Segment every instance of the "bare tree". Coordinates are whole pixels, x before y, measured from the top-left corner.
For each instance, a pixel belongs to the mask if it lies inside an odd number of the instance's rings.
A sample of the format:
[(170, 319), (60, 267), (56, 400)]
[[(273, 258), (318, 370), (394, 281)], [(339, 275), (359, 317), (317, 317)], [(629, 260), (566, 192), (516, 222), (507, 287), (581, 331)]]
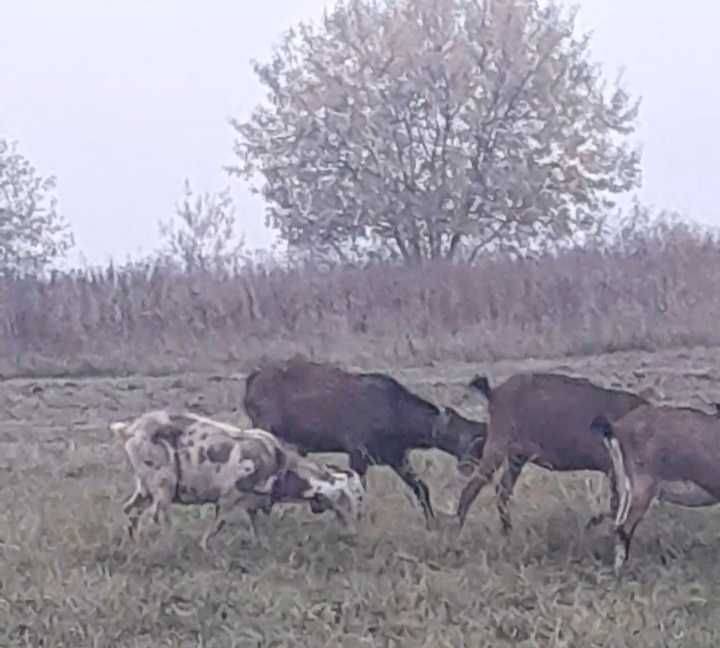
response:
[(575, 36), (575, 14), (550, 0), (345, 0), (325, 16), (319, 28), (304, 23), (286, 33), (269, 63), (254, 63), (255, 72), (268, 91), (268, 101), (256, 107), (248, 121), (231, 120), (239, 162), (227, 170), (255, 183), (251, 186), (267, 200), (267, 222), (290, 244), (332, 251), (342, 257), (347, 251), (380, 244), (388, 255), (400, 256), (408, 263), (463, 254), (470, 259), (486, 249), (515, 250), (567, 240), (580, 233), (597, 231), (617, 195), (640, 185), (640, 150), (629, 143), (640, 105), (622, 88), (620, 76), (609, 88), (598, 67), (589, 60), (589, 35)]
[(37, 174), (36, 170), (26, 158), (17, 151), (17, 144), (0, 138), (0, 273), (30, 272), (41, 273), (54, 261), (64, 256), (74, 244), (73, 237), (65, 220), (56, 212), (56, 199), (53, 193), (56, 182), (54, 177), (43, 178)]
[(164, 254), (181, 264), (186, 271), (230, 269), (236, 266), (244, 249), (244, 239), (235, 235), (236, 218), (234, 206), (228, 188), (216, 194), (207, 193), (195, 195), (187, 179), (184, 185), (184, 194), (181, 204), (177, 206), (175, 218), (167, 222), (161, 221), (159, 225), (161, 236), (164, 241)]

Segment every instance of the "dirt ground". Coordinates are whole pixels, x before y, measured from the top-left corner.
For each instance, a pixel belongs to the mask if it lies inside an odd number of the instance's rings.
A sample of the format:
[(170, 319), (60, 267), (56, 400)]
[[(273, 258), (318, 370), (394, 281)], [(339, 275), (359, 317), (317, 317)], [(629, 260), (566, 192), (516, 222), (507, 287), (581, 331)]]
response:
[[(586, 532), (583, 524), (607, 504), (605, 479), (591, 473), (558, 476), (533, 467), (525, 470), (512, 505), (514, 528), (509, 542), (502, 539), (490, 488), (479, 499), (460, 538), (425, 530), (421, 513), (397, 478), (384, 468), (370, 469), (370, 516), (357, 537), (346, 537), (329, 513), (317, 517), (301, 506), (286, 506), (261, 520), (272, 550), (255, 547), (244, 520), (218, 537), (213, 554), (204, 554), (197, 545), (211, 510), (174, 507), (172, 533), (162, 534), (149, 528), (137, 546), (126, 541), (120, 505), (132, 490), (132, 476), (120, 445), (111, 438), (106, 424), (164, 405), (183, 406), (232, 422), (242, 422), (243, 375), (185, 375), (159, 378), (6, 381), (0, 384), (0, 646), (226, 647), (235, 646), (379, 647), (546, 646), (720, 646), (720, 509), (689, 510), (656, 503), (638, 530), (627, 574), (618, 582), (612, 574), (610, 525)], [(494, 383), (521, 369), (550, 369), (588, 377), (603, 385), (653, 390), (655, 400), (707, 408), (720, 398), (720, 350), (696, 349), (655, 354), (631, 353), (558, 361), (396, 368), (390, 372), (421, 394), (478, 419), (485, 418), (484, 400), (463, 387), (476, 371), (489, 372)], [(435, 452), (416, 452), (412, 461), (431, 487), (434, 504), (445, 512), (454, 508), (462, 484), (450, 459)]]

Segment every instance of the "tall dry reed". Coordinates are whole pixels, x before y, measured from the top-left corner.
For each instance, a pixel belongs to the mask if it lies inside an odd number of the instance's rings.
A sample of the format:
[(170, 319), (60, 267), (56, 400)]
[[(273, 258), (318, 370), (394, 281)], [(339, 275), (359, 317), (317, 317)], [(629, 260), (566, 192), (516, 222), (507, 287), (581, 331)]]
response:
[(651, 229), (629, 240), (617, 239), (609, 246), (579, 248), (531, 260), (489, 258), (474, 266), (433, 263), (418, 269), (387, 265), (323, 270), (307, 264), (286, 269), (255, 264), (233, 273), (183, 273), (160, 261), (102, 270), (58, 274), (46, 282), (30, 278), (0, 279), (0, 372), (4, 375), (69, 375), (142, 372), (151, 373), (249, 367), (265, 358), (283, 357), (298, 351), (312, 357), (352, 362), (361, 365), (528, 356), (553, 356), (625, 349), (720, 344), (720, 244), (715, 237), (678, 225)]

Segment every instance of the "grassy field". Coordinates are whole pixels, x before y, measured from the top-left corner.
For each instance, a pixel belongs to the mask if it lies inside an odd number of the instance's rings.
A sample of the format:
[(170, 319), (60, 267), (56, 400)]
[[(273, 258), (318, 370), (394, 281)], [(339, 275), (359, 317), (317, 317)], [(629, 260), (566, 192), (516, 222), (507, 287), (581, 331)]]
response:
[[(612, 574), (610, 526), (584, 532), (586, 519), (607, 505), (604, 479), (585, 473), (560, 477), (529, 467), (518, 485), (512, 507), (515, 529), (509, 542), (502, 539), (489, 488), (479, 499), (460, 538), (425, 531), (421, 514), (395, 476), (382, 467), (370, 470), (370, 516), (357, 538), (345, 537), (330, 515), (314, 516), (306, 509), (290, 505), (262, 520), (272, 551), (254, 547), (244, 523), (220, 535), (210, 556), (197, 546), (210, 510), (174, 508), (172, 534), (147, 531), (141, 544), (131, 545), (125, 539), (120, 503), (130, 492), (133, 480), (122, 450), (107, 431), (107, 422), (163, 405), (184, 406), (230, 421), (242, 421), (243, 374), (12, 381), (0, 382), (0, 646), (224, 647), (229, 646), (387, 647), (538, 646), (720, 646), (720, 512), (655, 505), (638, 531), (627, 575), (618, 583)], [(471, 375), (483, 369), (497, 381), (520, 369), (541, 368), (588, 376), (605, 385), (652, 389), (656, 400), (702, 406), (720, 399), (720, 349), (699, 349), (653, 353), (632, 352), (562, 360), (393, 368), (392, 373), (420, 393), (477, 418), (485, 418), (484, 401), (463, 387)], [(417, 469), (430, 483), (435, 505), (445, 512), (454, 508), (462, 484), (451, 460), (431, 451), (413, 456)]]

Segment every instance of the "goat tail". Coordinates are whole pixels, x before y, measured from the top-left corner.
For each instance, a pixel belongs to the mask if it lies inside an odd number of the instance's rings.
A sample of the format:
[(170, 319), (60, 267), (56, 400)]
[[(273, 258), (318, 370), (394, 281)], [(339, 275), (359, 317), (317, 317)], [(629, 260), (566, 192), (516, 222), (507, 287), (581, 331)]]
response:
[(491, 389), (489, 381), (487, 376), (483, 375), (476, 374), (473, 378), (468, 384), (469, 387), (475, 389), (479, 391), (489, 400), (491, 396)]
[(618, 527), (625, 523), (630, 510), (632, 495), (631, 482), (626, 467), (626, 461), (622, 446), (615, 435), (612, 423), (602, 414), (595, 417), (590, 426), (590, 430), (594, 434), (600, 435), (609, 455), (615, 477), (618, 499), (618, 506), (615, 517), (615, 526)]

